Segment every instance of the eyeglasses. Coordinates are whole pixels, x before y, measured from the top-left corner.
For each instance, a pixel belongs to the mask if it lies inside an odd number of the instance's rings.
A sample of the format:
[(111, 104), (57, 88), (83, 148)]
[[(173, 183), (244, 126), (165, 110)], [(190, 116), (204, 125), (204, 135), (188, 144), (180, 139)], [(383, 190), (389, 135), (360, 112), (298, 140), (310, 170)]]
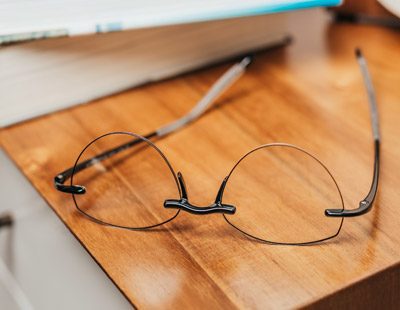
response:
[[(375, 155), (372, 185), (366, 197), (361, 200), (357, 208), (349, 210), (344, 209), (343, 197), (338, 185), (330, 171), (319, 159), (300, 147), (284, 143), (264, 144), (250, 151), (240, 158), (223, 180), (213, 203), (206, 207), (201, 207), (190, 203), (183, 176), (175, 172), (171, 164), (163, 153), (151, 140), (166, 136), (199, 118), (212, 104), (218, 96), (243, 74), (251, 59), (247, 57), (229, 69), (210, 89), (192, 110), (183, 117), (144, 136), (126, 132), (113, 132), (105, 134), (95, 139), (86, 146), (79, 155), (72, 167), (55, 176), (55, 186), (60, 191), (71, 194), (77, 209), (90, 219), (100, 224), (133, 230), (146, 230), (168, 223), (177, 217), (181, 211), (201, 215), (220, 212), (228, 224), (247, 236), (266, 243), (293, 245), (306, 245), (331, 239), (339, 234), (345, 217), (359, 216), (371, 210), (377, 192), (379, 173), (379, 157), (380, 139), (376, 101), (372, 84), (365, 59), (358, 48), (355, 55), (361, 69), (368, 96), (371, 115)], [(64, 185), (69, 178), (71, 185)]]

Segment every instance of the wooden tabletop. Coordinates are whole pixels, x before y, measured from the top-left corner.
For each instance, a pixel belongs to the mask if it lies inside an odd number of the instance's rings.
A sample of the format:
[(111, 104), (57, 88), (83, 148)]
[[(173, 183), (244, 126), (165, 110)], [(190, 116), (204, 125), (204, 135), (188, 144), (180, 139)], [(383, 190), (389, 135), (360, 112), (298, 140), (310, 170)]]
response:
[(314, 246), (273, 246), (252, 241), (233, 230), (218, 214), (201, 217), (183, 213), (162, 229), (150, 232), (135, 232), (101, 226), (89, 220), (76, 211), (70, 196), (56, 191), (53, 186), (53, 176), (72, 165), (82, 147), (98, 135), (111, 131), (122, 130), (144, 134), (186, 113), (230, 64), (223, 65), (159, 83), (149, 85), (10, 127), (1, 131), (2, 146), (60, 218), (132, 304), (140, 308), (288, 308), (306, 306), (380, 305), (384, 302), (392, 306), (399, 302), (395, 293), (400, 290), (400, 147), (398, 142), (400, 131), (400, 34), (396, 31), (379, 27), (329, 23), (319, 14), (308, 12), (302, 29), (299, 24), (292, 24), (297, 39), (288, 47), (258, 54), (245, 75), (218, 101), (218, 105), (198, 121), (157, 143), (177, 169), (183, 172), (193, 203), (207, 205), (212, 202), (222, 179), (241, 155), (259, 144), (280, 141), (302, 146), (322, 160), (332, 171), (342, 191), (346, 209), (356, 208), (370, 187), (373, 158), (373, 145), (366, 95), (353, 50), (357, 45), (362, 48), (367, 59), (376, 90), (380, 114), (382, 143), (382, 160), (379, 192), (373, 211), (361, 217), (345, 219), (341, 234), (332, 241)]

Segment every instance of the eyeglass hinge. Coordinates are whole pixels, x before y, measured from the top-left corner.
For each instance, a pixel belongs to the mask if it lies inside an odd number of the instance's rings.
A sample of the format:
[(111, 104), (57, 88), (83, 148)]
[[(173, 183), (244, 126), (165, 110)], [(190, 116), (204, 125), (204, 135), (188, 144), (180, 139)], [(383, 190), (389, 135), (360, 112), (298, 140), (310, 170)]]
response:
[(86, 193), (86, 189), (84, 186), (78, 185), (65, 185), (59, 182), (60, 179), (58, 175), (54, 180), (54, 185), (56, 189), (62, 192), (74, 194), (84, 194)]

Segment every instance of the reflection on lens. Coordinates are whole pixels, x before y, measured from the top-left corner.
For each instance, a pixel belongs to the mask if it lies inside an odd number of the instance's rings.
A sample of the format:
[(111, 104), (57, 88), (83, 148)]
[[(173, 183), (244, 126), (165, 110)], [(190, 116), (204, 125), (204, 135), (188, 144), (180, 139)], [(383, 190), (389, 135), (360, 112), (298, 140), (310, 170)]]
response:
[(324, 213), (325, 209), (332, 208), (343, 209), (343, 201), (337, 184), (326, 168), (315, 158), (303, 150), (289, 144), (268, 144), (249, 152), (230, 173), (223, 196), (223, 203), (235, 205), (237, 209), (235, 215), (224, 215), (225, 219), (236, 228), (250, 236), (270, 242), (296, 244), (320, 241), (337, 235), (342, 225), (343, 218), (326, 217)]
[[(176, 216), (177, 211), (163, 208), (165, 197), (180, 197), (179, 189), (175, 175), (167, 160), (163, 157), (158, 149), (143, 138), (134, 134), (122, 133), (111, 133), (97, 139), (88, 145), (78, 159), (77, 165), (91, 158), (90, 167), (83, 170), (75, 172), (71, 180), (71, 184), (83, 185), (86, 189), (86, 193), (82, 195), (74, 195), (74, 200), (78, 209), (90, 217), (102, 222), (113, 225), (131, 228), (142, 228), (160, 224)], [(91, 159), (102, 153), (131, 142), (139, 138), (141, 142), (122, 150), (105, 159)]]

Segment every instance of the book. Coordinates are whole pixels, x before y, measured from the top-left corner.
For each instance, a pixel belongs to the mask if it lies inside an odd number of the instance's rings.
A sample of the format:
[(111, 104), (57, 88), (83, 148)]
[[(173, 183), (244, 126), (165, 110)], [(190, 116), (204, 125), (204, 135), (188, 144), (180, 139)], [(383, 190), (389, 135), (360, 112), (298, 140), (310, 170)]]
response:
[[(178, 1), (155, 0), (141, 1), (87, 1), (79, 0), (69, 1), (70, 8), (63, 7), (63, 2), (40, 0), (32, 2), (19, 0), (0, 1), (0, 40), (8, 45), (0, 46), (0, 126), (5, 126), (34, 117), (83, 103), (150, 82), (170, 77), (236, 56), (283, 43), (287, 40), (285, 14), (263, 14), (282, 12), (294, 9), (339, 4), (339, 0), (283, 0), (279, 1), (261, 0), (238, 1), (226, 0), (216, 1), (206, 0), (200, 2), (196, 0)], [(44, 40), (33, 40), (47, 37), (58, 37)], [(115, 22), (115, 16), (119, 17), (119, 22)]]
[(113, 0), (76, 0), (62, 1), (40, 0), (31, 1), (21, 0), (0, 0), (0, 44), (18, 41), (59, 36), (68, 36), (152, 27), (239, 17), (274, 13), (320, 6), (331, 6), (340, 4), (341, 0), (248, 0), (244, 1), (232, 0), (173, 0), (149, 0), (143, 1)]
[(141, 29), (110, 33), (99, 35), (80, 36), (33, 41), (0, 48), (0, 126), (4, 126), (74, 105), (88, 102), (101, 97), (128, 89), (132, 87), (174, 76), (216, 62), (274, 45), (282, 44), (286, 39), (284, 15), (269, 15), (190, 24)]

